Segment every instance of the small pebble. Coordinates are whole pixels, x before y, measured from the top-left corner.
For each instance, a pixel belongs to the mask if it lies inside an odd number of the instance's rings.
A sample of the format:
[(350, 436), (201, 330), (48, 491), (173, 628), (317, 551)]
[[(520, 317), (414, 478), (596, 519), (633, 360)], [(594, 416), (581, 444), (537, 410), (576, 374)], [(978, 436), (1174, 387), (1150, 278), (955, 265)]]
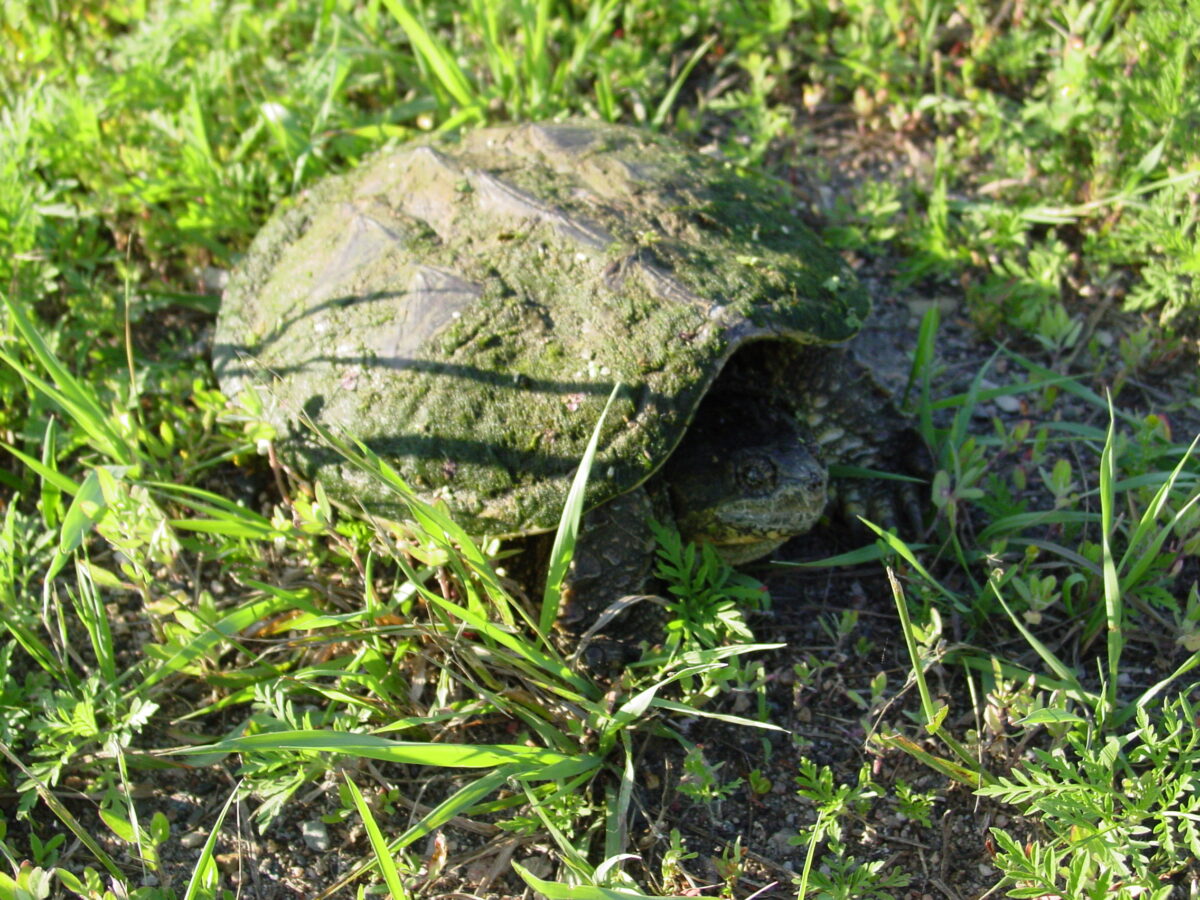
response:
[(522, 861), (522, 865), (535, 877), (546, 879), (551, 875), (553, 870), (553, 866), (549, 858), (545, 856), (538, 856), (534, 857), (529, 857)]
[(200, 830), (186, 833), (180, 839), (181, 846), (188, 849), (196, 848), (201, 846), (207, 841), (208, 834)]
[(774, 855), (784, 855), (794, 852), (794, 848), (790, 841), (798, 835), (795, 829), (781, 829), (772, 835), (768, 840), (768, 845)]
[(229, 271), (209, 266), (205, 266), (196, 272), (200, 286), (205, 293), (212, 294), (221, 294), (228, 283)]
[(995, 405), (1004, 412), (1013, 414), (1021, 412), (1021, 403), (1020, 398), (1014, 395), (1000, 395), (994, 398)]
[(309, 820), (301, 824), (301, 835), (306, 845), (311, 849), (318, 852), (328, 851), (331, 845), (327, 829), (324, 823), (318, 820)]

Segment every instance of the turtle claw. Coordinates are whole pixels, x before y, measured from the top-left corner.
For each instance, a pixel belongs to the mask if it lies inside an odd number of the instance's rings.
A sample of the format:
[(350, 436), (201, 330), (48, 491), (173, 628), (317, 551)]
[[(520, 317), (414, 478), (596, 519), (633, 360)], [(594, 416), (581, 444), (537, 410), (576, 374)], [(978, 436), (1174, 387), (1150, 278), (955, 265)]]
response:
[[(569, 621), (562, 615), (556, 623), (559, 644), (571, 667), (607, 681), (616, 680), (624, 668), (640, 659), (642, 651), (638, 636), (647, 637), (661, 627), (661, 608), (663, 601), (654, 594), (625, 595), (609, 604), (582, 634), (577, 630), (582, 618), (575, 618)], [(584, 611), (579, 603), (572, 603), (570, 588), (564, 590), (564, 605), (581, 615)], [(605, 634), (600, 632), (620, 618), (614, 634)], [(649, 604), (625, 617), (625, 612), (642, 603), (649, 600)]]
[(851, 528), (870, 536), (862, 523), (869, 522), (885, 530), (905, 534), (919, 534), (925, 525), (921, 500), (923, 484), (933, 473), (932, 457), (914, 429), (904, 429), (886, 442), (882, 452), (887, 454), (888, 460), (875, 467), (894, 472), (900, 477), (882, 477), (859, 479), (839, 479), (830, 490), (834, 508)]
[(641, 648), (633, 642), (616, 637), (598, 634), (579, 644), (570, 661), (573, 668), (605, 681), (616, 681), (624, 669), (641, 658)]

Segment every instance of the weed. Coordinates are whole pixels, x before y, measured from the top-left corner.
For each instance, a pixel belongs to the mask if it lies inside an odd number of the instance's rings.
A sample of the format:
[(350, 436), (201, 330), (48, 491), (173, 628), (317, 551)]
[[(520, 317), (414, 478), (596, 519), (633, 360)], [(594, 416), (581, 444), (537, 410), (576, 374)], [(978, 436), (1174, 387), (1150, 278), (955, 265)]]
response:
[[(1019, 887), (1009, 896), (1030, 897), (1050, 893), (1065, 896), (1137, 896), (1168, 896), (1172, 891), (1161, 883), (1183, 856), (1200, 854), (1200, 829), (1196, 824), (1200, 803), (1195, 787), (1200, 756), (1200, 741), (1194, 726), (1197, 709), (1182, 695), (1156, 708), (1154, 720), (1144, 707), (1137, 707), (1135, 728), (1126, 733), (1105, 735), (1092, 724), (1078, 718), (1057, 720), (1075, 725), (1049, 750), (1034, 749), (1034, 760), (979, 791), (1031, 812), (1036, 811), (1051, 838), (1024, 847), (1004, 829), (992, 829), (1000, 851), (994, 861), (1004, 874), (1004, 883)], [(1018, 723), (1030, 727), (1049, 718), (1034, 713)]]
[(910, 882), (910, 876), (902, 872), (888, 871), (888, 860), (862, 862), (847, 854), (845, 846), (830, 840), (829, 853), (824, 857), (821, 868), (811, 871), (807, 881), (798, 881), (799, 898), (811, 896), (832, 898), (836, 900), (853, 900), (858, 897), (867, 900), (897, 900), (892, 890), (906, 887)]
[[(1021, 844), (1006, 831), (997, 830), (998, 860), (1011, 896), (1104, 896), (1109, 894), (1166, 896), (1160, 877), (1172, 866), (1156, 851), (1193, 845), (1194, 709), (1176, 683), (1200, 663), (1200, 653), (1192, 652), (1169, 676), (1129, 697), (1120, 693), (1127, 636), (1137, 607), (1147, 611), (1156, 602), (1179, 613), (1182, 607), (1169, 589), (1167, 542), (1190, 539), (1191, 510), (1200, 497), (1188, 472), (1193, 448), (1173, 448), (1179, 459), (1170, 473), (1156, 473), (1141, 489), (1138, 474), (1118, 479), (1118, 458), (1138, 472), (1155, 429), (1139, 429), (1140, 442), (1120, 438), (1110, 409), (1110, 425), (1098, 454), (1097, 514), (1086, 517), (1075, 535), (1078, 551), (1037, 539), (1028, 540), (1023, 560), (1009, 570), (995, 569), (986, 585), (1040, 661), (1045, 673), (1012, 678), (1018, 669), (991, 659), (992, 688), (981, 720), (992, 735), (1002, 736), (1015, 727), (1027, 744), (1043, 727), (1052, 739), (1049, 749), (1033, 748), (1033, 759), (1000, 776), (986, 772), (944, 727), (947, 707), (931, 703), (902, 591), (894, 581), (898, 607), (910, 641), (913, 669), (923, 699), (927, 730), (951, 748), (958, 761), (934, 757), (898, 735), (880, 735), (881, 743), (906, 751), (938, 771), (977, 786), (979, 795), (1001, 799), (1045, 823), (1052, 837)], [(1094, 661), (1099, 674), (1098, 688), (1033, 634), (1056, 605), (1077, 606), (1081, 590), (1094, 593), (1094, 613), (1083, 622), (1106, 636), (1103, 655)], [(1064, 458), (1042, 474), (1055, 508), (1073, 507), (1083, 487)], [(1043, 552), (1087, 565), (1064, 579), (1038, 573)], [(883, 538), (911, 563), (913, 556), (895, 537)], [(1118, 484), (1124, 485), (1123, 520), (1117, 519)], [(1019, 596), (1024, 614), (1019, 616), (1004, 594)], [(967, 653), (966, 665), (985, 672), (983, 661)], [(1137, 724), (1131, 732), (1122, 729), (1132, 718)]]
[(668, 645), (676, 651), (698, 648), (713, 648), (731, 641), (750, 641), (753, 636), (746, 624), (746, 615), (765, 609), (769, 598), (762, 584), (738, 572), (721, 560), (711, 544), (683, 544), (678, 532), (654, 522), (653, 530), (658, 542), (658, 564), (655, 575), (668, 585), (668, 591), (675, 599), (668, 601), (667, 608), (670, 617), (666, 627)]
[[(871, 778), (869, 766), (863, 765), (855, 785), (836, 783), (832, 769), (803, 758), (799, 761), (798, 794), (812, 804), (816, 817), (815, 823), (790, 842), (808, 848), (803, 872), (795, 881), (799, 889), (798, 898), (825, 896), (841, 898), (870, 897), (880, 900), (894, 900), (889, 889), (905, 887), (909, 882), (909, 876), (899, 871), (888, 871), (888, 861), (861, 862), (847, 852), (847, 824), (861, 823), (876, 801), (884, 796), (884, 790)], [(815, 867), (817, 846), (824, 843), (826, 849)]]
[(720, 778), (718, 774), (725, 764), (724, 762), (713, 765), (705, 757), (701, 747), (692, 746), (687, 750), (683, 765), (685, 773), (679, 784), (680, 792), (708, 809), (709, 813), (715, 820), (720, 814), (720, 804), (738, 789), (742, 783), (741, 777), (726, 782)]
[(907, 783), (901, 779), (897, 779), (895, 786), (897, 803), (900, 813), (910, 820), (918, 821), (926, 827), (931, 827), (931, 817), (934, 805), (937, 799), (936, 792), (931, 791), (921, 792), (916, 790)]

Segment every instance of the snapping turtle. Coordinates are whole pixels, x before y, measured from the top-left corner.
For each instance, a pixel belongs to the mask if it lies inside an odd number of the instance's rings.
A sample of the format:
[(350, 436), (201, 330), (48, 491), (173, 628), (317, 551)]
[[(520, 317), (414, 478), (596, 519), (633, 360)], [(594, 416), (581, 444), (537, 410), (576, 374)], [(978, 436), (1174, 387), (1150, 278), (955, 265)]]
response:
[(301, 423), (302, 415), (363, 440), (426, 499), (443, 501), (470, 534), (526, 536), (555, 529), (577, 463), (614, 383), (623, 385), (604, 425), (586, 496), (591, 512), (577, 551), (573, 620), (643, 581), (652, 559), (645, 521), (653, 506), (641, 484), (665, 480), (656, 509), (669, 505), (685, 536), (716, 543), (735, 562), (756, 558), (812, 527), (826, 505), (826, 458), (866, 466), (905, 424), (872, 381), (835, 347), (858, 332), (870, 302), (843, 261), (798, 221), (786, 188), (654, 134), (593, 121), (482, 129), (459, 140), (412, 144), (375, 157), (348, 175), (325, 179), (268, 223), (231, 280), (220, 312), (213, 362), (226, 394), (262, 384), (285, 456), (337, 496), (383, 515), (404, 516), (400, 501), (330, 451)]

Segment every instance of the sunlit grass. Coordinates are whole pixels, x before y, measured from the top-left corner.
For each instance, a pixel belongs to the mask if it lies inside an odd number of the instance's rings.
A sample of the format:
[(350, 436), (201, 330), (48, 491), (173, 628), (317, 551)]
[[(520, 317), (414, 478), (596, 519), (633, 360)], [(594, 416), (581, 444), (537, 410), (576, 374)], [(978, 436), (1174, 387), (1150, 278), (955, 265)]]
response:
[[(462, 777), (427, 814), (396, 836), (350, 786), (331, 805), (365, 823), (372, 841), (357, 876), (378, 864), (394, 895), (420, 885), (413, 843), (460, 814), (547, 835), (561, 863), (554, 882), (517, 868), (525, 883), (549, 896), (600, 896), (600, 890), (672, 890), (626, 856), (636, 788), (635, 736), (689, 745), (676, 720), (705, 716), (743, 728), (714, 698), (753, 681), (739, 598), (751, 589), (699, 554), (664, 542), (664, 567), (681, 596), (673, 649), (608, 687), (574, 669), (550, 636), (579, 504), (569, 502), (549, 578), (526, 609), (481, 547), (436, 508), (412, 498), (412, 522), (391, 524), (336, 506), (276, 465), (258, 409), (232, 406), (214, 387), (203, 349), (220, 279), (276, 204), (388, 143), (433, 130), (572, 113), (673, 131), (734, 161), (799, 181), (826, 177), (813, 134), (855, 156), (858, 145), (902, 148), (908, 173), (856, 179), (825, 208), (829, 238), (850, 255), (895, 258), (898, 280), (924, 296), (959, 293), (976, 325), (1026, 344), (997, 356), (1015, 377), (997, 387), (991, 368), (953, 397), (935, 394), (937, 322), (925, 323), (908, 400), (936, 456), (929, 530), (920, 545), (894, 538), (842, 561), (891, 558), (926, 729), (949, 753), (931, 749), (899, 715), (878, 731), (886, 744), (1046, 825), (1044, 843), (996, 835), (1007, 890), (1102, 897), (1180, 870), (1198, 853), (1187, 794), (1146, 793), (1143, 804), (1053, 806), (1067, 782), (1111, 791), (1104, 766), (1139, 784), (1178, 787), (1192, 780), (1197, 748), (1182, 737), (1200, 642), (1200, 598), (1180, 577), (1197, 551), (1196, 467), (1180, 410), (1134, 411), (1127, 385), (1179, 346), (1157, 324), (1196, 322), (1200, 10), (1193, 1), (1001, 4), (617, 2), (206, 4), (112, 0), (98, 4), (9, 3), (0, 17), (0, 288), (5, 306), (0, 341), (0, 624), (3, 628), (0, 740), (22, 767), (9, 785), (32, 820), (29, 835), (0, 818), (1, 890), (40, 892), (54, 870), (66, 889), (100, 899), (111, 877), (141, 898), (167, 897), (172, 886), (138, 887), (127, 871), (163, 874), (157, 847), (180, 836), (141, 809), (129, 780), (171, 726), (208, 745), (196, 766), (236, 752), (245, 780), (213, 822), (184, 896), (216, 896), (216, 842), (231, 803), (252, 795), (260, 825), (281, 815), (299, 788), (360, 758), (452, 770)], [(876, 788), (865, 780), (852, 790), (809, 791), (795, 802), (821, 805), (809, 860), (826, 858), (821, 891), (887, 891), (895, 873), (855, 865), (835, 826)], [(948, 659), (962, 662), (982, 731), (956, 730), (920, 676)], [(98, 800), (106, 851), (55, 794), (66, 777), (82, 779)], [(1128, 660), (1148, 633), (1175, 655), (1153, 683), (1127, 689)], [(1117, 854), (1100, 840), (1148, 820), (1162, 833), (1162, 855)], [(1000, 398), (1020, 398), (1029, 415), (980, 432), (979, 408)], [(1114, 345), (1101, 344), (1089, 316), (1098, 309), (1140, 311), (1147, 325), (1105, 324)], [(405, 485), (345, 436), (326, 437), (401, 493)], [(987, 756), (1007, 739), (1039, 745), (1033, 762)], [(56, 822), (75, 833), (87, 852), (61, 867)], [(1116, 358), (1111, 408), (1096, 380), (1076, 373)], [(1109, 427), (1055, 417), (1065, 395)], [(1019, 662), (984, 649), (1014, 639), (1028, 651)], [(942, 624), (953, 615), (967, 635), (949, 652)], [(242, 723), (227, 734), (205, 731), (220, 714)], [(185, 705), (177, 686), (203, 686), (202, 699)], [(718, 777), (694, 792), (722, 795)]]

